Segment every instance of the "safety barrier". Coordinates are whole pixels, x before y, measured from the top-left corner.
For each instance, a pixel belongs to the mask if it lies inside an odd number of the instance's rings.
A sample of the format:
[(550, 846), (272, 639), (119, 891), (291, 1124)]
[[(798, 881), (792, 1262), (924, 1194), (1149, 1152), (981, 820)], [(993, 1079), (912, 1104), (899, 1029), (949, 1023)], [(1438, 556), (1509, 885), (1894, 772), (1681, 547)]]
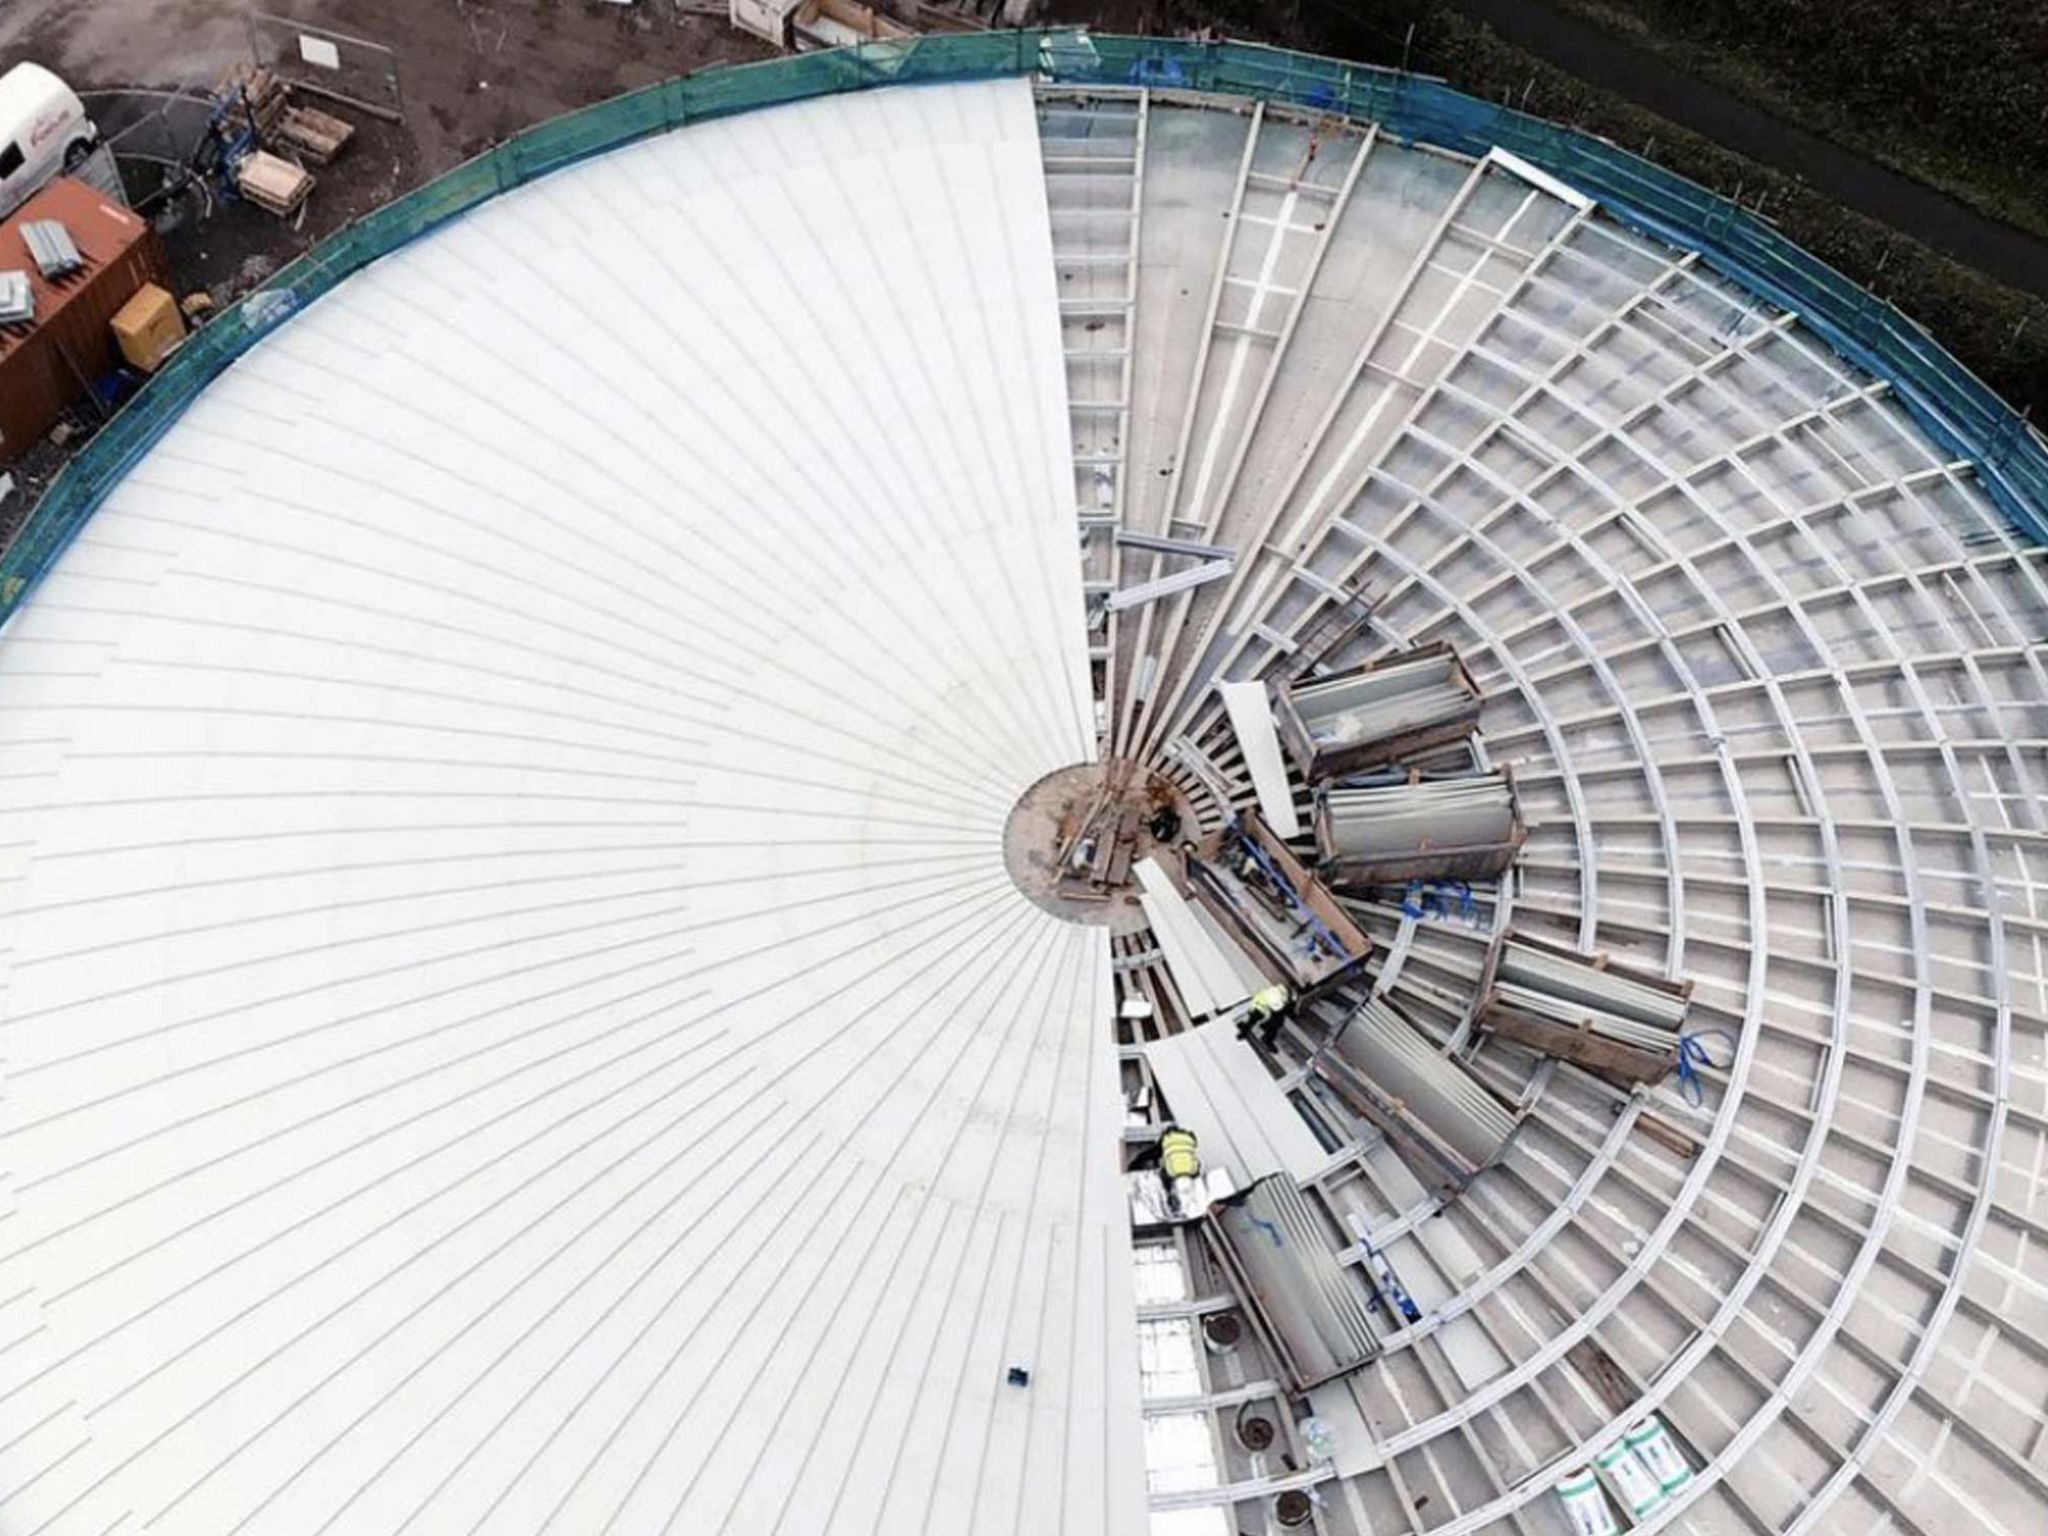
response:
[(662, 83), (536, 126), (348, 226), (287, 267), (193, 338), (65, 470), (0, 560), (0, 624), (6, 621), (112, 489), (210, 381), (282, 321), (363, 267), (499, 194), (592, 156), (692, 122), (823, 95), (892, 84), (1033, 75), (1067, 84), (1129, 85), (1249, 97), (1378, 122), (1397, 137), (1478, 156), (1498, 145), (1574, 184), (1625, 224), (1692, 250), (1750, 290), (1793, 312), (1844, 356), (1892, 385), (1894, 394), (1948, 454), (1974, 462), (1987, 492), (2005, 514), (2037, 541), (2048, 542), (2048, 443), (1915, 323), (1727, 200), (1608, 142), (1459, 93), (1435, 80), (1255, 44), (1180, 42), (1056, 30), (922, 36), (709, 70)]

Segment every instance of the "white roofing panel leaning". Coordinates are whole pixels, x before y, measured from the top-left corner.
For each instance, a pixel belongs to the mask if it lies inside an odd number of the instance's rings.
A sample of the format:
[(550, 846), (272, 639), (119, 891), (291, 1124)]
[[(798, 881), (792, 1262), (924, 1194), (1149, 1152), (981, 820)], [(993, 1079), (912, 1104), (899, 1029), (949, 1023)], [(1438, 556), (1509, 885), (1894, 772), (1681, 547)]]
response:
[(1144, 1052), (1158, 1086), (1173, 1107), (1174, 1120), (1198, 1136), (1205, 1166), (1226, 1168), (1239, 1188), (1271, 1173), (1284, 1172), (1300, 1183), (1310, 1183), (1329, 1162), (1329, 1155), (1319, 1146), (1249, 1043), (1240, 1037), (1236, 1023), (1219, 1020), (1149, 1044)]
[(1264, 684), (1256, 682), (1224, 683), (1218, 686), (1257, 795), (1261, 814), (1279, 837), (1292, 838), (1300, 833), (1300, 824), (1287, 778), (1281, 747)]

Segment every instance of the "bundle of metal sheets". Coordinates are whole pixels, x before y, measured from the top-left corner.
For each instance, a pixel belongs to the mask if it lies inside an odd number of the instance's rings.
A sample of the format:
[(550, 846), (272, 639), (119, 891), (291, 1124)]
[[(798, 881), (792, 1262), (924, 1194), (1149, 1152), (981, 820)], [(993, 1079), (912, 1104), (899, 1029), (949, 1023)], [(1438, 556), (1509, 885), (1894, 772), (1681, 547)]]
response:
[(35, 312), (34, 294), (26, 274), (19, 271), (0, 272), (0, 324), (14, 324), (33, 320)]
[(1677, 1036), (1687, 1011), (1687, 1000), (1596, 962), (1592, 957), (1566, 956), (1511, 937), (1505, 944), (1496, 976), (1500, 983), (1547, 994), (1563, 1004), (1579, 1004), (1585, 1012), (1613, 1022), (1613, 1029), (1634, 1039), (1663, 1040)]
[(1420, 879), (1496, 879), (1512, 862), (1527, 834), (1518, 817), (1511, 778), (1505, 771), (1457, 779), (1433, 779), (1366, 787), (1333, 787), (1319, 794), (1314, 827), (1320, 856), (1331, 881), (1340, 888), (1356, 889)]
[(1373, 998), (1356, 1010), (1337, 1033), (1330, 1051), (1318, 1059), (1318, 1067), (1340, 1091), (1409, 1152), (1421, 1155), (1457, 1187), (1497, 1158), (1520, 1118), (1460, 1063), (1447, 1056), (1381, 998)]
[(1460, 659), (1447, 647), (1438, 644), (1348, 673), (1295, 684), (1279, 696), (1274, 709), (1282, 738), (1303, 774), (1312, 779), (1336, 776), (1376, 764), (1400, 760), (1466, 736), (1476, 722), (1483, 701)]
[(1366, 1290), (1336, 1259), (1332, 1240), (1318, 1225), (1301, 1192), (1287, 1175), (1275, 1174), (1258, 1180), (1242, 1193), (1213, 1207), (1211, 1215), (1227, 1273), (1276, 1349), (1295, 1389), (1304, 1390), (1368, 1363), (1380, 1353), (1379, 1336), (1373, 1324)]
[(67, 228), (60, 222), (51, 220), (23, 223), (19, 231), (45, 279), (58, 279), (81, 269), (85, 263)]
[(1623, 1081), (1651, 1081), (1667, 1072), (1675, 1062), (1689, 1002), (1689, 986), (1525, 937), (1507, 936), (1490, 964), (1475, 1020), (1485, 1027)]

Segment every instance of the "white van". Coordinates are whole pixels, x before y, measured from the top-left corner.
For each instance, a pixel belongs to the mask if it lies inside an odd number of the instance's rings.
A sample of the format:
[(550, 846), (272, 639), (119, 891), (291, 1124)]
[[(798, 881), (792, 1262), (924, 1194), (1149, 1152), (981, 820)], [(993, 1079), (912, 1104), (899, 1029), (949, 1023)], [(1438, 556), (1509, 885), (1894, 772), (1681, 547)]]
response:
[(53, 73), (35, 64), (21, 62), (0, 75), (0, 218), (8, 215), (53, 178), (82, 165), (97, 143), (98, 135), (79, 97)]

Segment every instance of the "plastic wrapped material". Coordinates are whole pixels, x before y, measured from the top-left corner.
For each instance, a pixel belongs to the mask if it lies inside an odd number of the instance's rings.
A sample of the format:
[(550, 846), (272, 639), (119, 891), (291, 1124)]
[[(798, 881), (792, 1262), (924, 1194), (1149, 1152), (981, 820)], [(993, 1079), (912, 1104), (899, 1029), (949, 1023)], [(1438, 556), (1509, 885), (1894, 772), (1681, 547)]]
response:
[(1558, 1483), (1555, 1490), (1574, 1536), (1619, 1536), (1619, 1528), (1597, 1478), (1589, 1469), (1581, 1468)]
[(1694, 1475), (1693, 1470), (1659, 1418), (1652, 1414), (1636, 1424), (1623, 1439), (1664, 1493), (1668, 1494), (1690, 1482)]
[(1640, 1523), (1666, 1501), (1667, 1495), (1656, 1476), (1623, 1438), (1616, 1441), (1594, 1457), (1594, 1468), (1629, 1513), (1632, 1523)]

